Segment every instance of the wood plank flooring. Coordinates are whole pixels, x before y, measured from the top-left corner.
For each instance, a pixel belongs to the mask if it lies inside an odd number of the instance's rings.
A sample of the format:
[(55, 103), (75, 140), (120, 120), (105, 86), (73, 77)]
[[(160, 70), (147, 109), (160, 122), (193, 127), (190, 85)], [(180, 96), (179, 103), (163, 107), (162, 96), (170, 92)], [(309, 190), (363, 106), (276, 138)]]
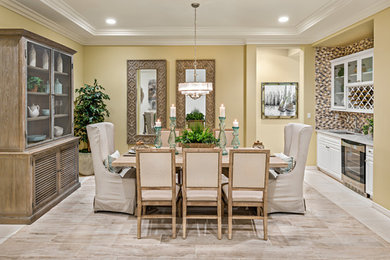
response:
[(272, 214), (269, 219), (269, 241), (262, 240), (262, 221), (234, 220), (233, 240), (227, 240), (227, 218), (223, 219), (223, 240), (217, 240), (217, 228), (216, 221), (208, 220), (189, 220), (187, 240), (181, 238), (181, 220), (178, 218), (178, 238), (171, 239), (171, 228), (169, 220), (144, 220), (142, 227), (142, 239), (136, 239), (137, 222), (135, 217), (124, 214), (110, 213), (94, 213), (92, 206), (94, 191), (94, 178), (90, 177), (82, 183), (82, 187), (34, 223), (23, 228), (0, 245), (0, 259), (38, 258), (89, 259), (113, 259), (162, 258), (239, 259), (390, 259), (390, 244), (369, 229), (352, 216), (305, 183), (304, 190), (308, 212), (304, 215), (284, 214)]

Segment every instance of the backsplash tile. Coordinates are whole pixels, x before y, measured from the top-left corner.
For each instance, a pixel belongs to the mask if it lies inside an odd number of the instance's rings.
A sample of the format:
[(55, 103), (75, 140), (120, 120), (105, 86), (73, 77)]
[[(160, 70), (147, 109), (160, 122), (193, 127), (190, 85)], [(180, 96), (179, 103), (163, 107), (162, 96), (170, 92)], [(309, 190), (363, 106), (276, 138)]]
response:
[[(339, 47), (316, 47), (315, 68), (315, 73), (316, 91), (315, 95), (316, 99), (316, 116), (315, 114), (316, 129), (347, 129), (353, 131), (356, 127), (361, 130), (363, 125), (367, 123), (367, 119), (373, 117), (373, 114), (332, 111), (330, 110), (331, 104), (331, 60), (358, 52), (374, 47), (373, 39), (367, 38), (347, 46)], [(355, 123), (356, 118), (357, 118), (357, 122)]]

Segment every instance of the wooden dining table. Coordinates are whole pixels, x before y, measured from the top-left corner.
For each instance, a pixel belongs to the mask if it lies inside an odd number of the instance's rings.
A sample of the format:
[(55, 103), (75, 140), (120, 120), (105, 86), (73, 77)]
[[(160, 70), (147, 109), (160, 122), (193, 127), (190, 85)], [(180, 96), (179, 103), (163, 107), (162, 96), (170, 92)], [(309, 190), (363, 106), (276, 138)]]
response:
[[(117, 167), (136, 167), (136, 156), (134, 155), (124, 154), (119, 157), (119, 158), (112, 162), (112, 166)], [(270, 159), (269, 168), (283, 168), (288, 166), (288, 163), (277, 157), (271, 155)], [(175, 157), (176, 161), (176, 167), (182, 167), (183, 165), (183, 159), (182, 154), (179, 149), (179, 155), (178, 153)], [(229, 155), (223, 155), (222, 158), (222, 167), (225, 168), (229, 168)]]

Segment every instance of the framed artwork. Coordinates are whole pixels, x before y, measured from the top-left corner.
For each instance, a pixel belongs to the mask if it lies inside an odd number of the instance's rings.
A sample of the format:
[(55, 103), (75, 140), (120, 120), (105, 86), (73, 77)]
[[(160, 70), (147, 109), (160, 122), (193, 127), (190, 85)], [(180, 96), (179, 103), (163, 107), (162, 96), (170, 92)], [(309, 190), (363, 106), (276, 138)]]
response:
[(298, 118), (298, 82), (262, 82), (261, 85), (261, 114), (263, 119), (291, 119)]

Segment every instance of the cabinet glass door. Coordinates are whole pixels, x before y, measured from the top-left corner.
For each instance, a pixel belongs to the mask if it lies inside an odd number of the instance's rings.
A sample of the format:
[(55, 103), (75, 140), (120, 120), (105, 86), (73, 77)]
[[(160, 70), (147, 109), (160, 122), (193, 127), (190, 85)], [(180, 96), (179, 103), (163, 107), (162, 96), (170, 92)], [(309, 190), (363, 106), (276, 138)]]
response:
[(72, 122), (71, 114), (72, 105), (71, 94), (71, 79), (72, 61), (71, 57), (60, 52), (54, 51), (54, 117), (54, 138), (58, 138), (64, 135), (72, 134), (71, 122)]
[(344, 64), (341, 64), (334, 66), (334, 77), (333, 102), (333, 106), (338, 107), (344, 107), (344, 93), (345, 95), (344, 88), (344, 74), (345, 76), (344, 68)]
[(361, 62), (361, 80), (362, 82), (366, 82), (373, 81), (373, 57), (366, 57), (368, 58), (363, 58)]
[(348, 83), (354, 83), (358, 82), (358, 64), (357, 60), (352, 61), (348, 62)]
[(51, 50), (40, 45), (28, 41), (27, 46), (27, 100), (26, 104), (27, 122), (27, 146), (35, 144), (52, 138), (51, 131), (51, 98), (50, 94), (51, 90), (50, 86), (51, 78), (50, 67), (51, 69)]

